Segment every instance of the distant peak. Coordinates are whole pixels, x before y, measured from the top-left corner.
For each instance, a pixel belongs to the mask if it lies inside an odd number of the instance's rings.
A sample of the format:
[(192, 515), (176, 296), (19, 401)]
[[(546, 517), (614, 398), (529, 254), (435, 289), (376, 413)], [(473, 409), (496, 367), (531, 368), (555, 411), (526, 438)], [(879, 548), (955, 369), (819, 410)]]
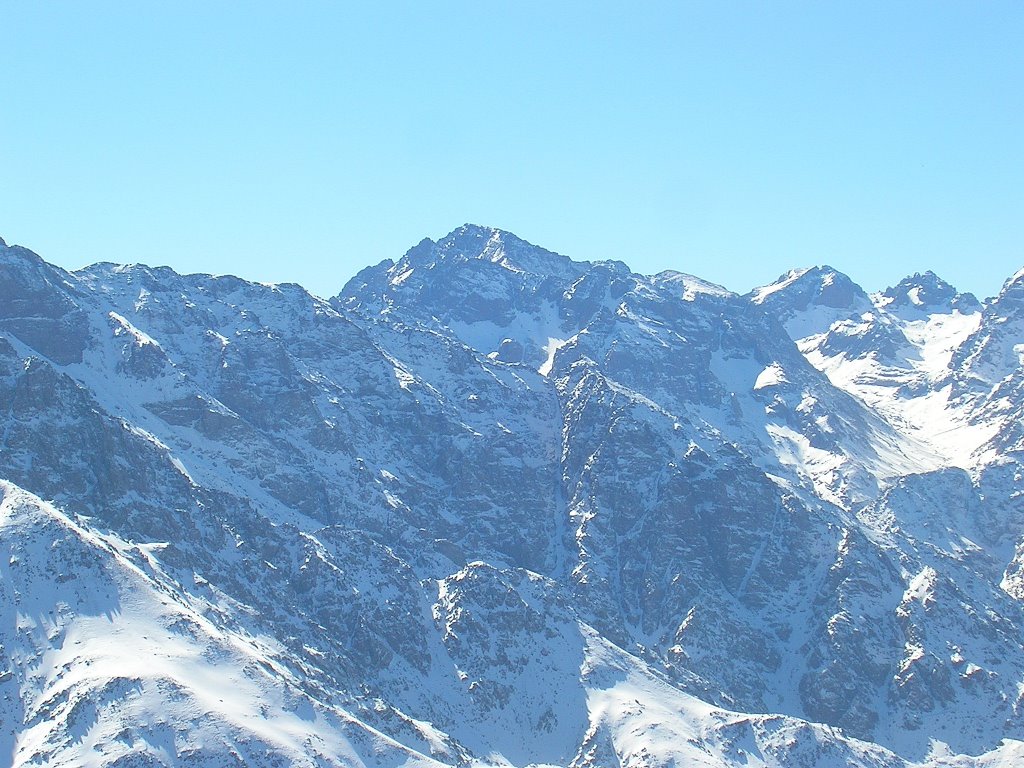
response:
[(674, 270), (665, 270), (650, 278), (651, 282), (657, 285), (671, 285), (681, 287), (683, 299), (692, 301), (698, 295), (708, 295), (723, 298), (730, 298), (736, 295), (723, 286), (697, 277), (692, 275)]
[(954, 309), (965, 311), (972, 311), (977, 308), (978, 302), (971, 294), (960, 294), (952, 285), (941, 278), (929, 269), (923, 273), (919, 272), (904, 278), (898, 284), (887, 289), (880, 294), (881, 300), (880, 305), (890, 310), (905, 309), (950, 311)]
[(805, 274), (812, 275), (835, 275), (842, 274), (839, 270), (827, 264), (820, 265), (815, 265), (809, 269), (805, 270)]
[(1, 236), (0, 238), (0, 247), (7, 247), (7, 245), (3, 238)]
[(493, 227), (475, 224), (467, 222), (446, 235), (442, 240), (457, 237), (482, 237), (486, 238), (495, 237), (500, 237), (503, 235), (510, 235), (514, 237), (512, 233)]
[(1024, 285), (1024, 268), (1022, 268), (1009, 278), (1004, 284), (1003, 290), (1004, 292), (1011, 288), (1015, 288)]
[(3, 249), (2, 262), (12, 264), (31, 265), (37, 268), (45, 267), (49, 267), (39, 255), (29, 249), (22, 246), (14, 245), (7, 245), (6, 242), (1, 241)]
[(998, 311), (1001, 313), (1005, 312), (1007, 307), (1013, 307), (1019, 309), (1024, 301), (1024, 268), (1023, 268), (1007, 279), (998, 295), (994, 299), (992, 306), (999, 307)]
[(917, 287), (935, 290), (945, 293), (956, 293), (955, 288), (932, 271), (928, 270), (923, 273), (917, 272), (904, 278), (895, 286), (888, 288), (882, 295), (893, 296), (899, 295), (907, 289)]
[(793, 269), (782, 275), (773, 283), (753, 290), (749, 295), (752, 302), (756, 304), (775, 303), (781, 301), (794, 304), (794, 309), (804, 309), (811, 305), (822, 305), (837, 308), (850, 308), (861, 299), (867, 302), (867, 297), (863, 290), (846, 275), (838, 270), (826, 264), (802, 269)]
[(478, 261), (491, 262), (511, 271), (529, 273), (545, 276), (551, 275), (564, 276), (578, 272), (581, 266), (566, 257), (533, 244), (506, 230), (473, 224), (465, 224), (436, 241), (425, 240), (408, 252), (401, 262), (395, 265), (394, 270), (403, 273), (411, 267), (451, 260), (471, 262)]
[(521, 239), (512, 233), (500, 229), (467, 223), (449, 233), (436, 242), (437, 246), (445, 251), (449, 250), (458, 252), (463, 255), (481, 257), (487, 252), (495, 252), (500, 245), (522, 245), (534, 248), (539, 248)]

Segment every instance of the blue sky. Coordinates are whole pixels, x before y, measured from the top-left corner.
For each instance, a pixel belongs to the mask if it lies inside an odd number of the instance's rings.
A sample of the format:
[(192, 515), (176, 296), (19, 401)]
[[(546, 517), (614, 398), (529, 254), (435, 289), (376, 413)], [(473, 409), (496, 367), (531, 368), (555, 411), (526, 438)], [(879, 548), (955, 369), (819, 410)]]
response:
[(188, 3), (0, 2), (0, 235), (69, 268), (100, 260), (167, 264), (180, 271), (232, 272), (251, 279), (299, 282), (318, 294), (332, 295), (363, 265), (398, 256), (425, 236), (437, 238), (466, 221), (500, 227), (577, 259), (620, 258), (642, 273), (679, 268), (744, 292), (794, 266), (830, 263), (873, 291), (929, 267), (964, 290), (991, 296), (1024, 259), (1024, 2), (756, 2), (659, 3), (409, 2)]

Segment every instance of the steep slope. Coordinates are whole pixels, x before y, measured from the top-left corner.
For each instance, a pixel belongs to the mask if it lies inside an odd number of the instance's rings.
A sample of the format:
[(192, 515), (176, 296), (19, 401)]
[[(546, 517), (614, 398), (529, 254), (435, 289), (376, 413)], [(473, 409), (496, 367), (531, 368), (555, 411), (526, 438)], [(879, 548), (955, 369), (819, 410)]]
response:
[[(896, 681), (912, 631), (898, 619), (902, 597), (915, 576), (904, 565), (913, 548), (879, 549), (871, 527), (844, 514), (876, 495), (881, 484), (938, 462), (929, 448), (817, 377), (774, 325), (774, 318), (721, 289), (675, 275), (643, 278), (616, 264), (578, 264), (540, 275), (506, 258), (485, 258), (487, 271), (472, 271), (464, 250), (453, 246), (469, 237), (487, 246), (480, 254), (500, 254), (505, 233), (466, 227), (437, 243), (423, 242), (401, 262), (365, 270), (334, 303), (337, 308), (353, 310), (371, 326), (423, 327), (473, 343), (481, 337), (496, 358), (506, 349), (535, 349), (532, 359), (514, 357), (509, 364), (532, 368), (546, 339), (555, 347), (539, 370), (556, 385), (563, 415), (561, 471), (572, 543), (569, 578), (588, 618), (607, 636), (662, 665), (681, 686), (739, 706), (811, 715), (874, 739), (893, 714), (917, 709), (916, 692)], [(850, 281), (821, 270), (798, 274), (805, 301), (779, 317), (807, 325), (809, 314), (823, 315), (828, 325), (874, 307), (870, 298)], [(918, 734), (901, 742), (915, 754), (923, 754), (946, 717), (941, 706), (911, 725)], [(491, 309), (481, 313), (459, 300), (484, 274)], [(541, 330), (519, 319), (542, 289), (548, 324)], [(986, 595), (1000, 601), (999, 580), (989, 571), (970, 575)], [(959, 748), (976, 749), (978, 741), (966, 733), (945, 736)], [(490, 320), (497, 305), (506, 318), (497, 329)], [(901, 327), (891, 325), (889, 337), (903, 339)], [(1015, 640), (996, 640), (1018, 655)], [(1015, 621), (1015, 604), (1000, 609)], [(871, 578), (889, 586), (868, 587)], [(854, 543), (862, 557), (849, 556)]]
[(980, 426), (995, 425), (994, 433), (984, 446), (990, 459), (1005, 455), (1020, 456), (1024, 443), (1022, 439), (1022, 422), (1024, 398), (1024, 269), (1006, 281), (998, 296), (985, 306), (979, 326), (957, 350), (950, 363), (954, 391), (973, 406), (972, 422)]
[[(981, 305), (970, 294), (961, 294), (932, 273), (914, 275), (872, 298), (837, 271), (824, 267), (782, 276), (775, 284), (751, 292), (750, 301), (786, 318), (787, 331), (813, 366), (826, 373), (833, 384), (864, 402), (899, 432), (918, 470), (927, 471), (950, 465), (968, 468), (973, 464), (972, 454), (991, 438), (994, 425), (971, 420), (971, 404), (952, 383), (953, 356), (982, 323)], [(835, 285), (848, 286), (838, 301), (832, 289)]]
[(13, 758), (13, 765), (160, 765), (172, 761), (193, 766), (261, 764), (299, 765), (440, 766), (437, 762), (415, 754), (341, 710), (326, 705), (304, 693), (296, 676), (275, 660), (280, 650), (273, 638), (224, 631), (203, 615), (211, 607), (188, 596), (159, 565), (160, 544), (134, 544), (86, 529), (50, 505), (10, 484), (0, 481), (0, 565), (3, 614), (0, 623), (5, 668), (0, 675), (4, 724), (17, 726), (5, 730), (0, 752)]
[[(907, 452), (920, 461), (919, 472), (900, 479), (857, 513), (865, 535), (884, 551), (899, 554), (875, 579), (893, 595), (903, 588), (899, 606), (892, 610), (892, 598), (868, 605), (870, 624), (905, 636), (905, 653), (885, 699), (890, 745), (920, 740), (921, 710), (932, 711), (958, 699), (972, 699), (972, 705), (950, 705), (943, 737), (959, 729), (962, 749), (978, 750), (990, 739), (972, 712), (982, 710), (991, 721), (1012, 721), (1020, 703), (995, 681), (1020, 678), (1019, 655), (992, 653), (991, 640), (1019, 625), (1021, 534), (1024, 518), (1018, 425), (1022, 414), (1021, 361), (1015, 349), (1024, 337), (1018, 310), (1019, 274), (1007, 282), (999, 296), (984, 305), (930, 273), (913, 275), (872, 298), (873, 306), (865, 312), (863, 298), (837, 312), (833, 302), (821, 302), (822, 290), (796, 289), (792, 273), (750, 295), (754, 303), (774, 302), (776, 311), (792, 319), (786, 324), (802, 352), (838, 386), (876, 410), (920, 450)], [(900, 686), (917, 689), (906, 701), (914, 704), (900, 714), (890, 711)], [(804, 272), (817, 283), (845, 282), (826, 268)]]
[[(3, 563), (5, 666), (0, 678), (4, 691), (4, 721), (26, 726), (6, 747), (15, 764), (88, 765), (256, 765), (441, 766), (408, 750), (346, 713), (303, 694), (300, 680), (276, 662), (272, 639), (224, 632), (203, 616), (203, 607), (185, 599), (158, 563), (159, 546), (136, 545), (90, 531), (37, 498), (3, 482), (0, 518), (5, 544)], [(747, 717), (720, 710), (680, 693), (585, 626), (566, 623), (564, 605), (554, 618), (536, 613), (538, 578), (522, 580), (480, 565), (462, 570), (443, 585), (443, 620), (466, 676), (473, 675), (478, 696), (492, 701), (490, 738), (483, 747), (512, 756), (523, 747), (508, 731), (509, 718), (534, 712), (535, 697), (550, 698), (535, 685), (556, 675), (570, 675), (559, 699), (586, 714), (586, 729), (570, 765), (579, 768), (607, 765), (610, 759), (625, 765), (684, 763), (694, 765), (903, 766), (895, 755), (822, 728), (782, 717)], [(561, 737), (549, 708), (532, 728)], [(535, 646), (541, 640), (549, 661), (539, 662)], [(535, 675), (529, 665), (543, 662), (545, 674)], [(496, 649), (510, 659), (489, 658)]]
[[(900, 312), (836, 277), (806, 272), (753, 301), (683, 274), (635, 275), (624, 264), (573, 262), (503, 232), (467, 225), (436, 242), (424, 241), (399, 261), (365, 269), (330, 303), (294, 287), (106, 263), (68, 274), (21, 248), (0, 247), (0, 476), (45, 499), (18, 506), (62, 523), (80, 548), (106, 542), (98, 567), (68, 580), (107, 595), (164, 595), (125, 618), (126, 648), (145, 649), (183, 614), (200, 624), (168, 666), (132, 672), (143, 692), (164, 691), (164, 673), (195, 678), (180, 709), (167, 710), (176, 730), (97, 752), (99, 764), (133, 754), (158, 763), (226, 760), (235, 747), (247, 762), (528, 765), (807, 764), (899, 765), (952, 751), (980, 754), (1024, 733), (1017, 698), (1024, 654), (1013, 630), (1020, 626), (1020, 474), (1005, 441), (971, 474), (908, 475), (946, 465), (933, 446), (851, 386), (835, 387), (810, 348), (800, 352), (780, 323), (824, 333), (869, 311), (888, 320), (889, 357), (915, 376), (914, 323), (944, 297), (941, 285), (900, 287), (888, 300), (917, 296)], [(74, 762), (92, 742), (65, 735), (61, 713), (44, 729), (12, 710), (13, 748)], [(204, 707), (206, 687), (234, 679), (246, 702), (227, 701), (208, 737), (191, 739), (187, 713)], [(96, 735), (150, 719), (142, 703), (121, 710), (100, 704)], [(66, 625), (100, 635), (92, 604), (68, 602)], [(252, 714), (253, 697), (269, 699), (266, 732), (229, 717), (236, 710)], [(85, 675), (68, 699), (90, 698), (103, 679)], [(22, 676), (15, 699), (43, 695), (40, 679)], [(969, 427), (997, 432), (976, 408), (966, 417)], [(799, 283), (801, 301), (771, 307)], [(1015, 745), (985, 758), (1012, 764)], [(836, 360), (875, 360), (848, 347)], [(4, 626), (17, 627), (25, 616), (15, 608)], [(33, 639), (36, 654), (60, 636)], [(37, 547), (21, 561), (48, 562)]]

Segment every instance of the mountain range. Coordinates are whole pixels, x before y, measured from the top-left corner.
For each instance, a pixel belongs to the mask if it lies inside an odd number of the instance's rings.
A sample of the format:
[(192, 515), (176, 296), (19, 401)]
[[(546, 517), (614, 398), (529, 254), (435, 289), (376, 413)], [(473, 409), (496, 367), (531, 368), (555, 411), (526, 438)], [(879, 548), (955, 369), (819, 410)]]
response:
[(0, 244), (0, 754), (16, 766), (470, 766), (596, 768), (771, 766), (1012, 766), (1024, 764), (1024, 269), (1008, 279), (998, 296), (981, 302), (928, 271), (873, 295), (830, 266), (793, 271), (744, 296), (678, 271), (642, 276), (620, 261), (573, 261), (500, 230), (467, 225), (357, 274), (334, 298), (320, 298), (299, 287), (110, 262), (65, 272), (23, 247)]

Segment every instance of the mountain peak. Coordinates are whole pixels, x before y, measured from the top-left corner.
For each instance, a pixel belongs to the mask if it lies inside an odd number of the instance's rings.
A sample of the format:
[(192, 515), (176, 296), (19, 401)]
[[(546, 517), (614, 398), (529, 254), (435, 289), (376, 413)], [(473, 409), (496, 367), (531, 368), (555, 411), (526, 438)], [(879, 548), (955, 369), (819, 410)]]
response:
[(724, 298), (731, 298), (737, 295), (723, 286), (692, 275), (674, 270), (664, 270), (649, 278), (654, 284), (679, 286), (682, 290), (682, 295), (685, 300), (691, 300), (700, 294)]
[(467, 223), (447, 234), (435, 243), (439, 250), (446, 254), (452, 254), (499, 262), (507, 246), (530, 245), (513, 234), (496, 228), (482, 226)]
[(434, 255), (446, 260), (454, 257), (458, 259), (486, 261), (497, 264), (514, 272), (525, 272), (543, 275), (554, 275), (563, 276), (568, 272), (576, 272), (575, 263), (567, 257), (537, 246), (505, 230), (472, 224), (465, 224), (434, 243)]
[[(397, 261), (386, 260), (374, 267), (363, 270), (344, 288), (341, 295), (346, 296), (365, 291), (368, 286), (375, 285), (377, 292), (418, 284), (421, 278), (428, 273), (440, 274), (434, 270), (464, 272), (469, 265), (484, 263), (496, 265), (510, 273), (530, 275), (540, 278), (576, 279), (587, 265), (532, 244), (505, 230), (471, 224), (464, 224), (436, 241), (426, 238), (410, 249)], [(477, 279), (490, 280), (486, 272), (481, 272)]]
[(1005, 282), (1001, 293), (1005, 293), (1011, 290), (1015, 290), (1024, 287), (1024, 268), (1022, 268), (1018, 271)]
[(439, 240), (438, 243), (470, 240), (474, 241), (485, 240), (519, 239), (513, 233), (493, 227), (471, 223), (468, 222), (453, 230)]
[(906, 310), (926, 312), (933, 310), (948, 312), (956, 309), (966, 312), (975, 311), (981, 306), (973, 294), (961, 294), (955, 288), (929, 269), (923, 273), (918, 272), (906, 277), (894, 286), (888, 288), (878, 295), (879, 305), (891, 311), (898, 310)]
[(772, 284), (755, 289), (749, 295), (753, 303), (761, 305), (787, 305), (793, 310), (805, 310), (812, 306), (822, 306), (838, 309), (855, 309), (870, 302), (863, 290), (845, 274), (828, 265), (819, 265), (809, 268), (792, 270), (782, 275)]
[(988, 306), (989, 311), (1001, 317), (1020, 316), (1024, 315), (1024, 268), (1023, 268), (1006, 280), (1001, 290)]
[(751, 291), (748, 295), (750, 302), (762, 307), (779, 319), (794, 340), (827, 331), (835, 321), (858, 318), (872, 309), (871, 300), (861, 287), (845, 274), (828, 265), (818, 265), (811, 268), (792, 270), (782, 275), (772, 284)]
[(42, 258), (29, 249), (18, 245), (7, 245), (5, 241), (0, 241), (0, 248), (2, 252), (1, 260), (6, 263), (26, 263), (41, 266), (45, 264)]

